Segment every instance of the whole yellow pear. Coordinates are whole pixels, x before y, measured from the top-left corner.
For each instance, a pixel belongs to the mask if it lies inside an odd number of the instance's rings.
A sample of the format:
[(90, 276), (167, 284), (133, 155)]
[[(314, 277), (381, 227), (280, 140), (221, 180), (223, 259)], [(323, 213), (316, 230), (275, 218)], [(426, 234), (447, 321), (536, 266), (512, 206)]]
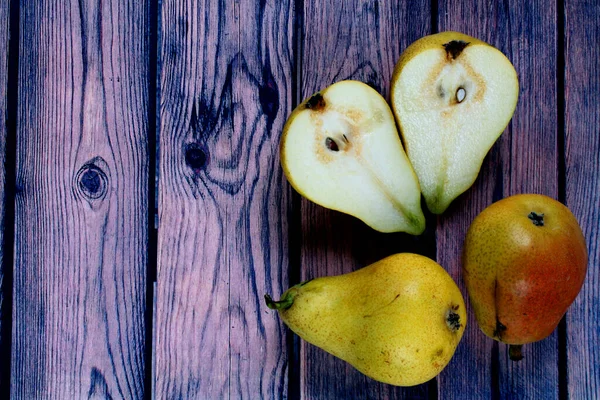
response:
[(405, 253), (393, 255), (354, 272), (339, 276), (318, 278), (296, 285), (285, 292), (277, 303), (266, 294), (267, 306), (277, 309), (283, 321), (303, 339), (348, 362), (361, 372), (376, 380), (398, 386), (411, 386), (423, 383), (438, 375), (451, 359), (465, 329), (466, 317), (464, 302), (461, 292), (449, 274), (438, 264), (429, 258), (414, 254)]

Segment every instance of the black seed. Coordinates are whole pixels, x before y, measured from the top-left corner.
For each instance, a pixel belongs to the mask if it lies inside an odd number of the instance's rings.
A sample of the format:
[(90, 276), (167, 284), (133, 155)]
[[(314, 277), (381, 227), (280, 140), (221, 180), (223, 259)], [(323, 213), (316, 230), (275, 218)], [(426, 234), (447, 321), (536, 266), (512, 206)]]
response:
[(327, 136), (325, 143), (326, 147), (330, 150), (333, 151), (339, 151), (339, 148), (336, 142), (332, 138), (328, 137)]

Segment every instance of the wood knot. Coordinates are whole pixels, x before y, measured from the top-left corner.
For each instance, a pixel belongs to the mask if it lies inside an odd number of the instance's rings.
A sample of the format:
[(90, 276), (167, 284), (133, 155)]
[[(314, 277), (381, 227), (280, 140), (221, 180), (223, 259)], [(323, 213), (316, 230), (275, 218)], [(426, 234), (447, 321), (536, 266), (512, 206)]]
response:
[(97, 160), (95, 159), (88, 162), (81, 167), (77, 174), (76, 180), (79, 191), (86, 197), (90, 199), (98, 199), (104, 197), (107, 191), (108, 185), (108, 178), (106, 174), (97, 164)]
[(113, 399), (110, 393), (109, 387), (105, 377), (101, 371), (97, 367), (92, 367), (90, 378), (90, 388), (88, 392), (88, 399)]
[(185, 161), (188, 166), (195, 171), (203, 169), (206, 165), (208, 160), (208, 156), (206, 151), (200, 144), (196, 143), (190, 143), (185, 146)]

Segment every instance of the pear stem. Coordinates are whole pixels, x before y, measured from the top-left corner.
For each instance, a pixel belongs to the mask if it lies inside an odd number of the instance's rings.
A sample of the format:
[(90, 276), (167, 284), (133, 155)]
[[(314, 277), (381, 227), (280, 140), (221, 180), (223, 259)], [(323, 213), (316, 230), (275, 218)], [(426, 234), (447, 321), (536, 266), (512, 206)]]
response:
[(523, 359), (522, 350), (522, 345), (511, 345), (513, 344), (509, 345), (509, 358), (513, 361), (519, 361)]
[(292, 305), (294, 300), (293, 297), (288, 294), (284, 295), (284, 297), (279, 301), (274, 301), (270, 295), (266, 294), (264, 296), (267, 307), (274, 310), (284, 310), (290, 308)]
[(274, 301), (268, 293), (264, 295), (266, 305), (271, 309), (278, 310), (285, 310), (289, 308), (293, 305), (295, 296), (299, 293), (297, 289), (307, 284), (313, 280), (309, 279), (294, 286), (289, 289), (284, 293), (279, 301)]

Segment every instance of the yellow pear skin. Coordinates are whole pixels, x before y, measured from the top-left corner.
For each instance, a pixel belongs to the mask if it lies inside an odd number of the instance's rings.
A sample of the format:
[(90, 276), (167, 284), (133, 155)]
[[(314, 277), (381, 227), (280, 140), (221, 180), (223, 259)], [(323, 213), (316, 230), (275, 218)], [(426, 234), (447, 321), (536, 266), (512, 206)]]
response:
[(378, 381), (399, 386), (412, 386), (426, 382), (440, 373), (452, 357), (465, 329), (466, 315), (462, 294), (449, 274), (438, 264), (427, 257), (408, 253), (393, 255), (354, 272), (338, 276), (317, 278), (292, 287), (283, 294), (281, 300), (276, 302), (266, 295), (267, 306), (277, 309), (281, 318), (288, 327), (306, 341), (317, 346), (352, 365), (361, 372)]

